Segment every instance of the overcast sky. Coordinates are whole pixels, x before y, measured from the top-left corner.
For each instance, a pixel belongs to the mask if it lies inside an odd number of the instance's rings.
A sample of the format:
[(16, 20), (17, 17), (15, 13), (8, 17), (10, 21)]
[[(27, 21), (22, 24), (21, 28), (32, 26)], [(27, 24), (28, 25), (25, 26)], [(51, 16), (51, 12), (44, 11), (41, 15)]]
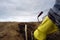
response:
[(0, 21), (14, 21), (27, 22), (32, 22), (30, 21), (34, 22), (32, 21), (37, 21), (37, 15), (38, 15), (40, 11), (44, 10), (48, 10), (43, 12), (45, 13), (39, 18), (41, 21), (42, 17), (42, 16), (46, 15), (48, 11), (49, 8), (50, 10), (51, 6), (52, 8), (55, 2), (55, 0), (0, 0)]

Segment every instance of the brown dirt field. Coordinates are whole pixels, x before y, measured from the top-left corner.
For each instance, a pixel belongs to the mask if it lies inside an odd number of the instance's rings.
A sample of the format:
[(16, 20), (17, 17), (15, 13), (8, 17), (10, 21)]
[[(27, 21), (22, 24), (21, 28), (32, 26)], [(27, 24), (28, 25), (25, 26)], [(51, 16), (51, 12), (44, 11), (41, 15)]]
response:
[[(0, 22), (0, 40), (25, 40), (23, 36), (24, 34), (20, 32), (20, 30), (24, 31), (24, 27), (23, 26), (21, 30), (21, 26), (19, 28), (19, 24), (20, 25), (24, 25), (25, 23), (14, 22)], [(34, 26), (39, 23), (26, 23), (27, 24), (31, 26), (31, 24), (34, 28), (32, 29), (36, 28)], [(28, 36), (30, 31), (31, 30), (32, 32), (31, 28), (29, 26), (28, 32)], [(34, 25), (33, 26), (33, 24), (34, 24)]]
[[(24, 33), (24, 25), (27, 24), (28, 28), (27, 33), (28, 31), (28, 40), (32, 40), (31, 37), (31, 33), (29, 32), (33, 31), (32, 32), (37, 28), (40, 23), (36, 22), (31, 22), (27, 23), (23, 22), (25, 23), (21, 22), (22, 23), (18, 22), (0, 22), (0, 40), (25, 40), (24, 36), (25, 38)], [(47, 40), (60, 40), (60, 31), (58, 31), (52, 34), (47, 35)]]

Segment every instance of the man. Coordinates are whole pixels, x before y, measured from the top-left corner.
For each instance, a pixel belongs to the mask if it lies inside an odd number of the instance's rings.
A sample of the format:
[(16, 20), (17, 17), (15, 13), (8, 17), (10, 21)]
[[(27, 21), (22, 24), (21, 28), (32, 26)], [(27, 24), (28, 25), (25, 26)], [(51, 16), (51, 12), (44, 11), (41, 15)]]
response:
[(46, 40), (47, 35), (55, 32), (56, 31), (58, 31), (60, 27), (60, 0), (56, 0), (55, 5), (54, 4), (53, 8), (50, 9), (48, 13), (48, 17), (47, 15), (43, 21), (39, 26), (34, 32), (34, 37), (38, 40)]

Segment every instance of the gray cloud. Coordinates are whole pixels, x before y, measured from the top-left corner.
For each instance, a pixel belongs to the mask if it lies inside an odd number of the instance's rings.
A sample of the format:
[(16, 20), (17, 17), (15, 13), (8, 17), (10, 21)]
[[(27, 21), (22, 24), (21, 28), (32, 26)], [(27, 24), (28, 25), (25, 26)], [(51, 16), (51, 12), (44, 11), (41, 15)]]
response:
[[(16, 17), (25, 16), (32, 16), (30, 17), (34, 16), (33, 17), (38, 15), (41, 10), (43, 10), (51, 8), (54, 4), (54, 1), (56, 0), (0, 0), (0, 18), (2, 19), (6, 19), (14, 16), (14, 17), (18, 16)], [(45, 14), (45, 13), (44, 12), (44, 14)]]

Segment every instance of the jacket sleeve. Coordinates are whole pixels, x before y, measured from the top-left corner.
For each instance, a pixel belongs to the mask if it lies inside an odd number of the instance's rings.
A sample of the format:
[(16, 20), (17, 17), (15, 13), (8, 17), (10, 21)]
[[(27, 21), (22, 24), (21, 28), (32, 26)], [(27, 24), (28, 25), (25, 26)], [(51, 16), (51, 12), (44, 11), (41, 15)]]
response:
[(55, 5), (53, 6), (54, 7), (50, 9), (48, 13), (49, 18), (60, 28), (59, 25), (60, 27), (60, 0), (56, 0)]

